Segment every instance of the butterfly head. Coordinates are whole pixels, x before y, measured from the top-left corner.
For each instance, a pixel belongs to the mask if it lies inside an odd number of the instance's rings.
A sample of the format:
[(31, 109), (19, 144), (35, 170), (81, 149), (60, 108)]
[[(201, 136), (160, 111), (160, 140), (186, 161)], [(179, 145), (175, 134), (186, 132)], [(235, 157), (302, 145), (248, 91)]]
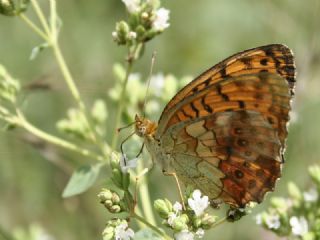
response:
[(146, 118), (136, 115), (135, 118), (135, 131), (138, 136), (143, 137), (155, 135), (154, 134), (157, 128), (157, 124), (154, 122)]

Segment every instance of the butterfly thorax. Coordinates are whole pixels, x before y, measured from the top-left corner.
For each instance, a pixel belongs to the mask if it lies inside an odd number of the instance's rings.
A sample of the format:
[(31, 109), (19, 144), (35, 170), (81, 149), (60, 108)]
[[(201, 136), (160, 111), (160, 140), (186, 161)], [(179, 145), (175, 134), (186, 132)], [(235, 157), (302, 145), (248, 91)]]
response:
[(144, 139), (144, 142), (146, 147), (152, 158), (152, 161), (155, 162), (159, 163), (162, 168), (162, 170), (166, 171), (170, 169), (170, 159), (164, 149), (161, 145), (161, 141), (155, 137), (157, 128), (158, 127), (157, 123), (154, 122), (146, 118), (140, 117), (136, 115), (135, 120), (135, 130), (136, 134)]
[(158, 124), (146, 118), (140, 117), (137, 114), (135, 117), (135, 131), (138, 136), (143, 137), (151, 137), (155, 134)]

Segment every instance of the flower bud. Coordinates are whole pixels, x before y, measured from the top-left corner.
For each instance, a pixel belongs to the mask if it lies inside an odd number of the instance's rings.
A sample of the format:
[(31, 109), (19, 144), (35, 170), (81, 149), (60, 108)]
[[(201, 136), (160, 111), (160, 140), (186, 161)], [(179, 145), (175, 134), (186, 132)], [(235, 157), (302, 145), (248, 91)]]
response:
[(185, 219), (180, 217), (178, 217), (174, 219), (172, 224), (172, 228), (177, 232), (179, 232), (185, 229), (188, 229), (188, 227), (186, 223), (185, 224)]
[(207, 229), (211, 228), (211, 226), (215, 223), (217, 218), (216, 216), (212, 216), (206, 213), (206, 215), (205, 213), (201, 220), (201, 225), (203, 229)]
[(149, 14), (146, 12), (142, 12), (141, 17), (142, 19), (147, 20), (149, 18)]
[(187, 224), (189, 222), (189, 218), (187, 214), (183, 214), (180, 216), (181, 220), (182, 221)]
[(103, 235), (103, 240), (109, 240), (114, 239), (114, 227), (110, 226), (108, 226), (103, 230), (102, 237)]
[(293, 182), (289, 182), (288, 185), (288, 192), (291, 197), (292, 197), (295, 202), (300, 201), (302, 199), (302, 195), (299, 189)]
[(111, 201), (115, 204), (119, 203), (120, 202), (120, 198), (118, 194), (114, 192), (112, 194)]
[(114, 169), (119, 169), (119, 161), (120, 163), (118, 155), (114, 152), (113, 153), (112, 151), (110, 160), (111, 168)]
[(112, 176), (111, 178), (114, 184), (118, 187), (122, 189), (122, 174), (120, 170), (118, 169), (113, 169), (112, 172)]
[(166, 200), (159, 199), (154, 202), (154, 206), (155, 210), (159, 213), (160, 217), (164, 218), (168, 218), (170, 212), (172, 212), (172, 205), (169, 200), (165, 199)]
[(116, 24), (116, 31), (118, 36), (117, 43), (121, 45), (125, 45), (127, 41), (127, 37), (130, 31), (130, 27), (129, 26), (125, 21), (121, 21)]
[(201, 227), (202, 223), (202, 220), (199, 218), (197, 217), (193, 219), (193, 225), (196, 229), (197, 228)]
[(103, 203), (107, 200), (111, 200), (112, 196), (113, 196), (112, 192), (108, 189), (102, 189), (100, 193), (98, 194), (98, 198), (99, 198), (101, 203)]
[(107, 200), (103, 202), (104, 206), (109, 210), (110, 207), (112, 207), (113, 203), (111, 200)]
[(275, 208), (280, 212), (284, 212), (288, 210), (287, 209), (291, 206), (290, 205), (286, 199), (278, 197), (275, 197), (271, 198), (271, 206)]
[(121, 212), (122, 209), (121, 208), (119, 205), (114, 205), (110, 207), (109, 210), (111, 213), (117, 213)]
[(8, 16), (12, 16), (16, 15), (16, 11), (14, 3), (12, 0), (0, 0), (0, 14), (2, 14)]

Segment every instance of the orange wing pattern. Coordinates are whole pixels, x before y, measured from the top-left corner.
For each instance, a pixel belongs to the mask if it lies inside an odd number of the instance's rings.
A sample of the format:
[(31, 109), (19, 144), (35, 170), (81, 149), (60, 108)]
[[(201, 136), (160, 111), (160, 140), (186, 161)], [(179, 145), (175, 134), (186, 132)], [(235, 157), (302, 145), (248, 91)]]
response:
[(242, 52), (227, 59), (205, 72), (185, 87), (169, 102), (161, 116), (155, 137), (161, 141), (161, 145), (173, 160), (172, 165), (179, 177), (184, 183), (193, 185), (201, 190), (212, 199), (218, 199), (237, 207), (242, 207), (250, 201), (261, 202), (266, 192), (272, 190), (281, 173), (282, 156), (285, 146), (285, 140), (287, 136), (287, 130), (286, 126), (289, 119), (290, 102), (293, 95), (295, 79), (295, 68), (292, 53), (287, 47), (278, 44), (260, 47)]
[[(262, 72), (275, 73), (286, 79), (289, 85), (291, 95), (294, 95), (295, 79), (295, 67), (293, 55), (289, 48), (280, 44), (274, 44), (255, 48), (238, 53), (224, 60), (203, 73), (177, 93), (165, 108), (160, 118), (159, 123), (160, 128), (158, 132), (160, 136), (166, 129), (179, 120), (180, 119), (172, 119), (172, 115), (179, 109), (180, 105), (188, 96), (192, 97), (200, 92), (209, 88), (217, 83), (221, 82), (229, 77), (245, 75), (246, 74), (256, 74)], [(217, 89), (218, 92), (222, 98), (226, 98), (226, 96)], [(210, 110), (207, 114), (211, 114)]]

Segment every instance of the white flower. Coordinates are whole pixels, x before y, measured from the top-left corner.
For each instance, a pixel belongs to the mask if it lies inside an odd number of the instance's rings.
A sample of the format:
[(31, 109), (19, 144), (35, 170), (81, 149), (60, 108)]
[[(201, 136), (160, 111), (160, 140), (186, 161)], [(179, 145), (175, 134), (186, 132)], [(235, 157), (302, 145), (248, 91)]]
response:
[(311, 189), (307, 192), (305, 192), (303, 193), (304, 199), (306, 202), (316, 202), (318, 199), (318, 193), (316, 189), (314, 188)]
[(174, 221), (177, 217), (177, 215), (175, 213), (171, 212), (170, 214), (169, 212), (167, 223), (171, 226), (172, 226)]
[(201, 197), (201, 193), (200, 190), (194, 190), (193, 195), (192, 193), (193, 198), (189, 198), (188, 200), (188, 204), (195, 213), (196, 216), (200, 216), (209, 205), (208, 196), (205, 196)]
[(274, 215), (270, 215), (266, 217), (265, 222), (268, 228), (271, 229), (279, 229), (281, 224), (280, 222), (280, 218), (279, 215), (273, 214)]
[(134, 231), (130, 228), (128, 228), (128, 224), (125, 222), (126, 223), (122, 223), (115, 228), (115, 240), (129, 240), (134, 237)]
[(121, 170), (123, 173), (127, 173), (130, 168), (136, 168), (137, 166), (137, 162), (138, 158), (136, 158), (129, 160), (128, 159), (124, 153), (122, 156), (121, 154), (120, 163)]
[(197, 233), (195, 233), (198, 238), (203, 238), (205, 233), (203, 229), (201, 228), (200, 228), (195, 232)]
[(173, 211), (174, 209), (175, 213), (177, 213), (182, 210), (182, 206), (179, 202), (175, 202), (173, 206)]
[(175, 240), (192, 240), (194, 239), (194, 235), (193, 233), (188, 231), (189, 230), (183, 230), (179, 232), (175, 234), (174, 233)]
[(118, 37), (118, 33), (115, 31), (113, 31), (112, 34), (113, 39), (117, 39)]
[(290, 224), (292, 228), (292, 233), (297, 236), (302, 236), (308, 233), (308, 223), (306, 219), (303, 216), (298, 218), (299, 217), (294, 216), (290, 218)]
[(130, 14), (131, 13), (135, 13), (139, 11), (140, 9), (140, 0), (122, 0), (122, 1), (126, 6), (126, 7)]
[(137, 33), (133, 31), (130, 31), (128, 35), (128, 38), (132, 40), (136, 39), (137, 35)]
[(153, 23), (153, 28), (157, 31), (162, 31), (170, 26), (169, 22), (168, 24), (169, 16), (170, 11), (164, 8), (161, 8), (157, 10), (155, 15), (155, 19)]

